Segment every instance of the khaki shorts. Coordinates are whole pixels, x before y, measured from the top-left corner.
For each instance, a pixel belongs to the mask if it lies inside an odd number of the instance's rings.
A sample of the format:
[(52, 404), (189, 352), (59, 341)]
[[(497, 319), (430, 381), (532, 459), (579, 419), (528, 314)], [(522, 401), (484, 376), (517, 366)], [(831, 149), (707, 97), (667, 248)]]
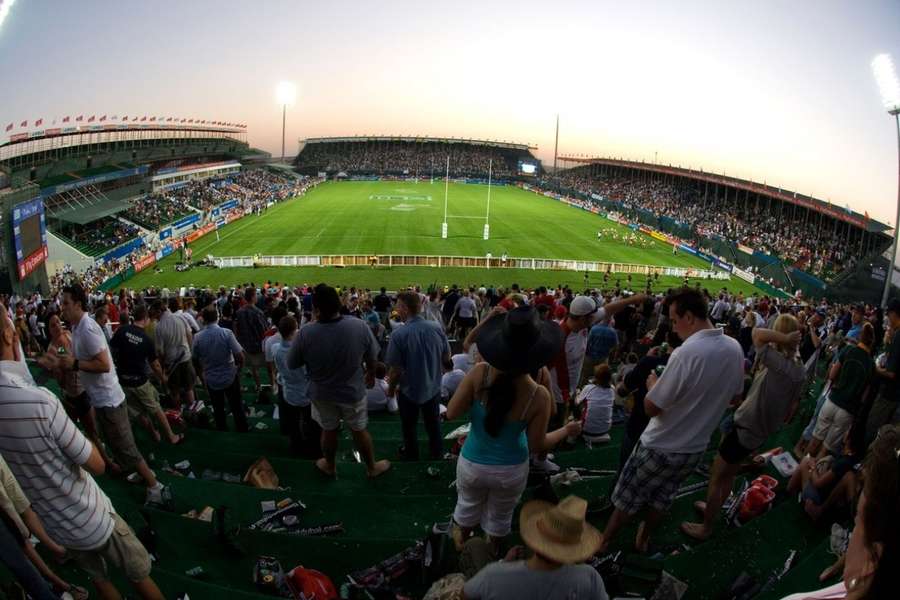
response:
[(87, 551), (79, 550), (68, 550), (75, 564), (85, 571), (92, 580), (99, 581), (106, 581), (110, 579), (108, 563), (112, 563), (116, 567), (121, 570), (130, 582), (139, 582), (149, 577), (151, 572), (151, 561), (148, 553), (129, 525), (119, 515), (113, 514), (114, 530), (105, 544), (99, 548)]
[(128, 406), (126, 402), (122, 402), (119, 406), (112, 408), (95, 408), (96, 416), (99, 428), (114, 458), (123, 469), (129, 470), (135, 467), (143, 458), (135, 443), (129, 417)]
[(365, 397), (355, 404), (349, 405), (325, 401), (312, 400), (312, 418), (326, 431), (333, 431), (338, 429), (342, 420), (352, 431), (362, 431), (366, 430), (368, 418), (367, 400)]
[(836, 405), (829, 399), (824, 404), (819, 414), (813, 434), (814, 438), (822, 441), (827, 450), (839, 454), (843, 446), (844, 435), (849, 431), (853, 423), (853, 418), (852, 414)]
[(143, 414), (149, 417), (155, 417), (161, 409), (156, 388), (148, 380), (140, 386), (135, 387), (121, 386), (125, 394), (129, 410), (129, 414), (133, 417)]
[(256, 368), (266, 368), (266, 361), (264, 353), (245, 353), (245, 359), (247, 367)]
[(188, 391), (193, 390), (196, 380), (196, 375), (195, 370), (191, 361), (187, 360), (176, 365), (168, 376), (167, 384), (170, 389), (176, 391)]

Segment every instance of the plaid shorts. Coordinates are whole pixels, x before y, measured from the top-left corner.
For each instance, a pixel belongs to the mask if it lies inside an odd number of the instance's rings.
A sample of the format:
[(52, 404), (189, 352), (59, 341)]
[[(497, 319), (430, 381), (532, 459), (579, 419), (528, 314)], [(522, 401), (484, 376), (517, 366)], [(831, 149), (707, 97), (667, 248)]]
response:
[(667, 511), (673, 502), (679, 486), (694, 470), (704, 456), (704, 452), (690, 454), (678, 453), (667, 453), (645, 448), (639, 441), (622, 471), (611, 499), (616, 508), (629, 515), (635, 514), (647, 505), (661, 512)]

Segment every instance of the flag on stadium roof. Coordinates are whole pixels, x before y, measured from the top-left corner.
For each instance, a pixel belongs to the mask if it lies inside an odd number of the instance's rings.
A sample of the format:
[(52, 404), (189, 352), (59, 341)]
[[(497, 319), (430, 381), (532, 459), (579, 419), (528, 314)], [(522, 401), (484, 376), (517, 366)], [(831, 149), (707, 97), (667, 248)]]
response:
[(12, 129), (14, 124), (12, 123), (10, 123), (6, 128), (6, 130), (7, 132), (11, 130)]
[(70, 116), (67, 116), (62, 119), (63, 124), (64, 123), (68, 123), (70, 120)]
[(151, 122), (152, 122), (156, 121), (156, 117), (155, 116), (151, 116), (149, 120)]
[(79, 122), (83, 120), (83, 115), (79, 115), (75, 120), (77, 122)]
[(193, 123), (194, 121), (194, 119), (190, 119), (189, 121), (188, 119), (188, 123)]
[(23, 127), (27, 127), (27, 120), (21, 122), (20, 127), (25, 128)]
[(87, 122), (90, 122), (88, 123), (95, 121), (96, 116), (94, 115), (93, 115), (89, 118), (88, 118)]
[(39, 119), (35, 121), (35, 127), (39, 126), (43, 123), (43, 119), (41, 118), (39, 118)]
[(123, 116), (122, 119), (124, 121), (128, 121), (128, 116)]
[(99, 120), (101, 122), (105, 121), (107, 119), (107, 115), (104, 115), (100, 117)]
[(173, 120), (172, 117), (168, 117), (166, 120), (166, 122), (171, 122)]
[(136, 116), (132, 118), (132, 122), (138, 121), (139, 118)]

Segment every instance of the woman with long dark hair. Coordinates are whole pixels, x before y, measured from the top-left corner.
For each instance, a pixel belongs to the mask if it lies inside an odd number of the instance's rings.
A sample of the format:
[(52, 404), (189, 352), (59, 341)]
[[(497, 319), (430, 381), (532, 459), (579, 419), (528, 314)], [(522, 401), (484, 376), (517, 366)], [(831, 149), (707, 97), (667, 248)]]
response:
[(535, 382), (542, 369), (558, 352), (563, 342), (562, 331), (555, 322), (541, 320), (533, 307), (524, 306), (492, 317), (480, 327), (477, 343), (479, 351), (484, 360), (473, 367), (462, 381), (448, 406), (447, 418), (452, 420), (470, 412), (471, 428), (457, 464), (457, 483), (458, 499), (454, 515), (454, 538), (460, 547), (478, 525), (495, 542), (509, 534), (514, 510), (526, 485), (529, 468), (529, 453), (547, 451), (568, 436), (580, 435), (581, 426), (573, 422), (550, 433), (546, 432), (551, 410), (551, 398), (547, 388)]

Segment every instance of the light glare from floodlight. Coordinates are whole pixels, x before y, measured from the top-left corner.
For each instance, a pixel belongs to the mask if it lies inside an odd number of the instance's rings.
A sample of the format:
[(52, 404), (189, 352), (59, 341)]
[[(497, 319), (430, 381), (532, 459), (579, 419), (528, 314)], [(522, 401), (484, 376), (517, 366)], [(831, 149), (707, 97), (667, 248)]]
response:
[(1, 27), (15, 0), (0, 0), (0, 25)]
[(889, 54), (880, 54), (873, 59), (871, 64), (873, 72), (881, 94), (883, 103), (888, 112), (892, 114), (897, 114), (900, 110), (900, 83), (892, 60)]
[(288, 106), (293, 105), (296, 99), (296, 95), (297, 89), (294, 83), (286, 81), (281, 81), (276, 88), (276, 96), (278, 104), (284, 106)]

